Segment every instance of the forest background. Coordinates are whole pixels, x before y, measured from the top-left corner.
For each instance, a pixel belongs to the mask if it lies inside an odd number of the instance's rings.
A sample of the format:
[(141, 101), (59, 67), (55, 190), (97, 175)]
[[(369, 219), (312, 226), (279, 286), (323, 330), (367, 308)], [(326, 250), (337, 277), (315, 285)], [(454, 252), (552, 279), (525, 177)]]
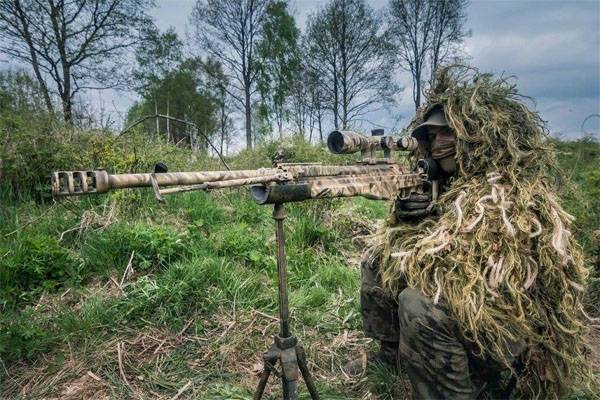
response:
[[(237, 168), (269, 167), (276, 152), (290, 161), (352, 162), (351, 158), (328, 155), (322, 143), (331, 128), (365, 129), (382, 125), (369, 119), (386, 112), (385, 129), (400, 134), (407, 117), (397, 112), (399, 101), (411, 103), (413, 110), (423, 103), (437, 66), (470, 61), (465, 41), (478, 33), (467, 29), (469, 3), (465, 0), (392, 0), (377, 9), (360, 0), (330, 0), (314, 10), (300, 30), (289, 2), (265, 0), (197, 1), (188, 17), (188, 33), (183, 38), (174, 27), (160, 31), (152, 17), (154, 2), (147, 0), (0, 0), (0, 55), (7, 61), (0, 73), (0, 204), (0, 397), (112, 398), (248, 398), (261, 357), (277, 327), (273, 228), (269, 210), (254, 204), (243, 190), (209, 194), (191, 193), (171, 198), (160, 207), (147, 192), (135, 190), (56, 202), (48, 194), (49, 172), (59, 169), (106, 169), (112, 172), (149, 172), (159, 160), (174, 170), (223, 169), (215, 154), (223, 153), (228, 163)], [(325, 398), (406, 398), (410, 393), (403, 376), (381, 367), (359, 380), (344, 376), (339, 366), (371, 345), (361, 334), (358, 302), (360, 237), (372, 231), (389, 209), (388, 203), (355, 199), (311, 202), (290, 206), (288, 225), (291, 298), (293, 326), (308, 349), (311, 365)], [(577, 236), (584, 247), (591, 272), (597, 272), (600, 211), (600, 146), (597, 140), (598, 115), (592, 113), (580, 119), (580, 138), (560, 141), (560, 132), (551, 132), (565, 176), (559, 177), (565, 208), (577, 217)], [(90, 92), (113, 89), (138, 95), (121, 122), (91, 100)], [(599, 285), (593, 279), (589, 296), (589, 312), (597, 315)]]

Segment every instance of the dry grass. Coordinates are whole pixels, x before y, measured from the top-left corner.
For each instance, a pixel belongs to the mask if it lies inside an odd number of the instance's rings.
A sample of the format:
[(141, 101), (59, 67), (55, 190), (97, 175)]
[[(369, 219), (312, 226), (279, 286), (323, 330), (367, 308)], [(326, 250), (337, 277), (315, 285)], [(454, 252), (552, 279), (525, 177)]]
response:
[[(122, 332), (118, 337), (107, 337), (91, 348), (79, 349), (68, 346), (41, 357), (32, 364), (22, 362), (8, 367), (1, 398), (90, 399), (101, 399), (127, 396), (142, 399), (198, 398), (210, 398), (211, 387), (222, 382), (234, 383), (236, 387), (248, 393), (253, 391), (262, 367), (262, 353), (272, 344), (272, 337), (278, 330), (277, 318), (257, 310), (243, 311), (221, 310), (209, 319), (200, 321), (189, 320), (178, 333), (155, 327), (149, 320), (142, 330)], [(371, 342), (359, 332), (345, 330), (337, 334), (323, 334), (316, 329), (305, 327), (296, 333), (307, 351), (309, 367), (319, 385), (343, 394), (344, 398), (378, 399), (370, 390), (366, 376), (354, 379), (343, 374), (342, 367), (345, 362), (359, 354), (364, 354)], [(278, 378), (273, 378), (267, 388), (266, 398), (280, 396)], [(397, 378), (403, 391), (407, 388), (406, 381)], [(109, 290), (110, 284), (103, 287)]]

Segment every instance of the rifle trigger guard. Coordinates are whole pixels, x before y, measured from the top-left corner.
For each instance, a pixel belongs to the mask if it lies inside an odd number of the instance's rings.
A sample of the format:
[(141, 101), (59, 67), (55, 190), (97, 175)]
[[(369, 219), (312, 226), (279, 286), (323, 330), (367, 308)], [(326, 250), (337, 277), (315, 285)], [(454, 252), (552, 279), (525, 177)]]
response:
[(162, 197), (160, 189), (154, 172), (150, 176), (150, 180), (154, 193), (155, 197), (160, 203), (164, 203), (164, 198)]

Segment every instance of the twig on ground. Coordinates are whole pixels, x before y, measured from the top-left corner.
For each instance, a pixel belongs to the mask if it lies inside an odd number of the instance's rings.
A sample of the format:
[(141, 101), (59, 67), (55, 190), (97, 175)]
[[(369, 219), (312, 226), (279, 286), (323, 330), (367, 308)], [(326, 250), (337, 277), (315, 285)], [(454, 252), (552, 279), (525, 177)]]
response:
[(190, 319), (177, 335), (177, 337), (180, 337), (187, 330), (194, 320), (193, 318), (191, 319)]
[(166, 338), (162, 340), (159, 345), (155, 350), (153, 353), (153, 354), (157, 354), (165, 343), (166, 343), (167, 339)]
[(87, 373), (88, 377), (89, 376), (93, 379), (99, 382), (103, 382), (103, 380), (95, 374), (93, 372), (89, 371)]
[(120, 290), (122, 294), (126, 296), (126, 294), (125, 292), (119, 283), (112, 277), (110, 277), (110, 281)]
[(120, 374), (123, 380), (128, 387), (133, 391), (133, 390), (125, 375), (123, 367), (122, 354), (121, 346), (125, 346), (122, 342), (118, 342), (117, 345), (118, 357), (118, 361)]
[(235, 321), (231, 321), (227, 326), (225, 330), (220, 334), (218, 339), (217, 341), (223, 340), (223, 338), (227, 335), (231, 328), (235, 325)]
[(275, 321), (278, 321), (278, 318), (267, 314), (262, 312), (258, 310), (252, 310), (256, 313), (260, 315)]
[(63, 239), (65, 234), (74, 231), (79, 230), (81, 229), (81, 225), (78, 225), (74, 227), (66, 230), (62, 232), (58, 240), (60, 243)]
[(192, 382), (193, 381), (189, 381), (180, 389), (179, 390), (170, 400), (174, 400), (178, 399), (181, 395), (182, 394), (191, 386)]
[(122, 288), (124, 283), (125, 279), (128, 279), (133, 275), (134, 271), (132, 265), (132, 261), (135, 254), (135, 250), (133, 250), (130, 257), (127, 265), (122, 276), (121, 280), (119, 284), (120, 288)]

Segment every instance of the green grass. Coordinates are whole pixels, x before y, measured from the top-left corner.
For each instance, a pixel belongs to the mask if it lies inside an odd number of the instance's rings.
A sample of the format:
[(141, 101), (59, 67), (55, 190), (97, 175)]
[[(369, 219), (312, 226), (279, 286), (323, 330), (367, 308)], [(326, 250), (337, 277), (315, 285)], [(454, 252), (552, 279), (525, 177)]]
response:
[[(115, 343), (124, 342), (123, 366), (132, 387), (143, 397), (153, 397), (152, 392), (171, 397), (191, 379), (192, 385), (186, 395), (209, 399), (248, 399), (257, 379), (251, 372), (279, 328), (271, 316), (277, 315), (277, 287), (274, 224), (271, 207), (254, 204), (246, 189), (209, 193), (189, 193), (167, 197), (166, 204), (158, 204), (149, 191), (133, 190), (50, 203), (11, 200), (0, 211), (0, 357), (0, 397), (15, 397), (21, 383), (40, 375), (39, 384), (30, 389), (29, 397), (57, 397), (90, 370), (106, 383), (97, 387), (109, 397), (124, 398), (134, 394), (121, 377)], [(367, 378), (344, 383), (339, 367), (369, 345), (362, 335), (358, 296), (360, 284), (359, 249), (350, 241), (376, 220), (387, 216), (389, 203), (361, 199), (321, 200), (287, 205), (286, 231), (292, 327), (307, 349), (322, 399), (363, 398), (391, 399), (404, 397), (405, 380), (383, 367), (373, 367)], [(561, 143), (559, 158), (575, 187), (566, 193), (565, 207), (577, 217), (577, 237), (583, 244), (589, 261), (596, 256), (591, 230), (599, 228), (599, 194), (598, 143)], [(244, 152), (230, 163), (241, 169), (268, 164), (268, 145), (253, 152)], [(291, 160), (323, 159), (332, 162), (322, 149), (300, 147), (288, 153)], [(121, 289), (117, 286), (130, 259), (134, 272)], [(278, 397), (278, 384), (273, 379), (268, 396)], [(42, 384), (55, 376), (62, 377), (52, 386)], [(304, 390), (299, 398), (309, 398)]]
[[(16, 229), (25, 221), (39, 217), (36, 225), (32, 224), (11, 235), (3, 248), (9, 254), (1, 260), (10, 268), (2, 269), (4, 309), (0, 317), (0, 355), (4, 364), (22, 363), (24, 369), (45, 363), (50, 370), (58, 372), (63, 368), (66, 349), (78, 348), (81, 356), (91, 364), (104, 344), (131, 332), (158, 329), (171, 335), (179, 331), (190, 319), (194, 320), (189, 332), (210, 337), (215, 328), (215, 319), (234, 312), (246, 315), (256, 309), (267, 315), (277, 315), (274, 225), (271, 207), (256, 205), (244, 190), (216, 194), (194, 193), (169, 197), (165, 205), (159, 205), (143, 193), (120, 197), (116, 204), (117, 221), (105, 227), (68, 232), (58, 241), (61, 234), (79, 223), (76, 214), (90, 208), (99, 214), (109, 209), (116, 199), (111, 195), (90, 204), (85, 198), (49, 206), (16, 207), (3, 215), (3, 233)], [(355, 331), (360, 328), (358, 301), (359, 273), (356, 265), (348, 265), (345, 258), (348, 253), (357, 251), (350, 242), (354, 220), (351, 213), (360, 212), (355, 218), (364, 219), (385, 213), (387, 204), (365, 200), (323, 201), (288, 205), (286, 225), (290, 296), (293, 326), (309, 343), (317, 337), (334, 337), (347, 329)], [(194, 372), (186, 366), (201, 348), (193, 345), (184, 345), (168, 355), (170, 360), (163, 369), (182, 380), (193, 375), (203, 389), (201, 398), (247, 398), (254, 382), (244, 373), (217, 366)], [(135, 374), (149, 375), (143, 389), (167, 393), (177, 390), (178, 384), (160, 383), (160, 376), (148, 373), (150, 366), (140, 366)], [(101, 372), (119, 394), (126, 395), (129, 389), (123, 385), (118, 371), (109, 362)], [(335, 384), (322, 386), (325, 398), (346, 398), (348, 391)], [(120, 292), (111, 280), (119, 281), (130, 259), (134, 274)], [(249, 345), (256, 360), (267, 347), (263, 339)], [(33, 275), (19, 275), (18, 285), (11, 283), (15, 276), (30, 270)], [(233, 329), (224, 341), (239, 340)], [(267, 336), (276, 332), (276, 324), (267, 328)], [(331, 224), (332, 214), (346, 209), (336, 217), (337, 223)], [(60, 361), (47, 361), (51, 354)], [(210, 362), (219, 365), (219, 355)], [(248, 381), (238, 385), (241, 376)]]

